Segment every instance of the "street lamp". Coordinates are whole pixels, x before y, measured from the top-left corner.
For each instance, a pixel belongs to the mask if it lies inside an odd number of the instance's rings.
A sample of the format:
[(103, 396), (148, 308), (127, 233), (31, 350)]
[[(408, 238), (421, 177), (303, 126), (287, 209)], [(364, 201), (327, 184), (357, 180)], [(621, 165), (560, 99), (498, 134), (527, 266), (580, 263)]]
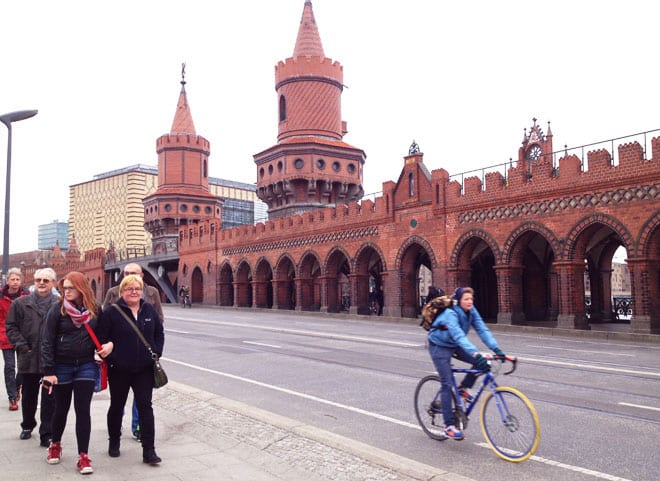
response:
[(25, 110), (7, 113), (0, 116), (0, 121), (5, 124), (8, 130), (7, 153), (6, 180), (4, 222), (3, 260), (2, 270), (3, 282), (6, 281), (7, 273), (9, 269), (9, 229), (10, 207), (10, 188), (11, 166), (12, 136), (12, 123), (30, 118), (36, 115), (39, 112), (36, 110)]

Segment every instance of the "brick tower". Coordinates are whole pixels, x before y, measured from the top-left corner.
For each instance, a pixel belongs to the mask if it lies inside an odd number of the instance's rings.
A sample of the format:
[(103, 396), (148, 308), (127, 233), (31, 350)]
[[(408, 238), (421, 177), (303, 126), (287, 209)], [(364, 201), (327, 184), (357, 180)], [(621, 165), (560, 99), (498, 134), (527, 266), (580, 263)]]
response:
[(363, 167), (366, 157), (363, 151), (343, 142), (342, 138), (347, 132), (346, 123), (341, 120), (341, 96), (343, 89), (343, 68), (340, 63), (325, 57), (310, 0), (306, 0), (292, 57), (278, 63), (275, 69), (276, 90), (278, 99), (278, 136), (276, 145), (255, 155), (254, 160), (257, 167), (257, 196), (268, 205), (269, 219), (293, 215), (323, 207), (333, 206), (359, 200), (363, 195)]
[(185, 89), (185, 71), (182, 67), (181, 91), (170, 133), (162, 136), (156, 140), (158, 159), (158, 186), (157, 191), (143, 199), (145, 223), (145, 229), (152, 234), (152, 254), (176, 253), (178, 249), (178, 230), (180, 226), (194, 224), (201, 220), (220, 219), (223, 200), (210, 193), (208, 185), (208, 160), (210, 153), (210, 142), (196, 133)]

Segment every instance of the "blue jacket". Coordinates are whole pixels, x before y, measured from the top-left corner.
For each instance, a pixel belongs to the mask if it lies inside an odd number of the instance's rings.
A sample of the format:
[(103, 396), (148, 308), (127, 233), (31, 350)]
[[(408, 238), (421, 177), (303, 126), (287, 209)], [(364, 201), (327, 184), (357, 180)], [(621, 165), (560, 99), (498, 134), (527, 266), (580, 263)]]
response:
[(440, 346), (450, 348), (459, 347), (471, 355), (479, 351), (467, 338), (467, 334), (471, 326), (473, 327), (486, 346), (492, 350), (498, 348), (497, 342), (483, 320), (476, 307), (472, 307), (470, 311), (466, 312), (458, 306), (453, 306), (444, 310), (434, 321), (428, 334), (428, 338), (431, 343)]

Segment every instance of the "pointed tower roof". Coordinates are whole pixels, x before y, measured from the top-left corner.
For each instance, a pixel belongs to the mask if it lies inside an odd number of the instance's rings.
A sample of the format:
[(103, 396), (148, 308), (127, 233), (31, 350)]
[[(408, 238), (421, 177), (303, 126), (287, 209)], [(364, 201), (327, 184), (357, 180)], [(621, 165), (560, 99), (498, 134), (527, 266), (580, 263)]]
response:
[(185, 88), (186, 81), (185, 80), (185, 62), (182, 65), (182, 79), (180, 83), (182, 85), (178, 102), (177, 107), (171, 129), (170, 133), (189, 134), (195, 135), (196, 131), (187, 98), (187, 94)]
[(300, 56), (316, 56), (325, 57), (321, 41), (313, 11), (311, 0), (306, 0), (301, 20), (293, 55), (293, 59)]

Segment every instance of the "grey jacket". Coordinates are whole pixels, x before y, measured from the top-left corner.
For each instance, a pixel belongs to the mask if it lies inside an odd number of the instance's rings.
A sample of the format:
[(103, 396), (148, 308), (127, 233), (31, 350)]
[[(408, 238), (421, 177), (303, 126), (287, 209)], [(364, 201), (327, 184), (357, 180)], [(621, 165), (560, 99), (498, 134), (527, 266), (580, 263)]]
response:
[[(18, 360), (17, 365), (19, 373), (43, 374), (43, 367), (41, 363), (41, 353), (42, 332), (46, 319), (46, 312), (40, 316), (36, 303), (38, 293), (32, 294), (18, 298), (12, 303), (6, 319), (6, 329), (8, 338), (15, 348)], [(49, 294), (48, 310), (59, 303), (59, 298), (53, 294)]]

